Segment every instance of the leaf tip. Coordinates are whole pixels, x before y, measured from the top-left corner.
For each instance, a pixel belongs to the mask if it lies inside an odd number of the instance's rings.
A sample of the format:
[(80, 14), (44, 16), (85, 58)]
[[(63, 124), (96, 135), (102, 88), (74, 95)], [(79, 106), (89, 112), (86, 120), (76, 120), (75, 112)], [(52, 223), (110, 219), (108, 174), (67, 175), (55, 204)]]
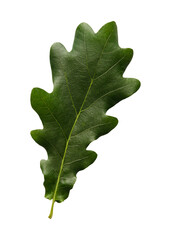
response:
[(115, 21), (111, 21), (107, 23), (109, 25), (113, 27), (116, 27), (117, 26)]
[(30, 134), (33, 139), (34, 139), (34, 134), (35, 130), (32, 130), (31, 132), (30, 130)]
[(79, 24), (76, 30), (76, 33), (80, 31), (83, 32), (89, 32), (90, 34), (94, 34), (94, 32), (90, 25), (85, 22), (83, 22)]
[(137, 78), (136, 81), (137, 90), (139, 90), (140, 86), (141, 88), (141, 83)]
[(63, 54), (68, 51), (66, 49), (65, 47), (62, 43), (58, 42), (56, 42), (52, 44), (50, 48), (50, 58), (53, 54), (56, 55), (56, 51), (59, 55), (59, 53)]

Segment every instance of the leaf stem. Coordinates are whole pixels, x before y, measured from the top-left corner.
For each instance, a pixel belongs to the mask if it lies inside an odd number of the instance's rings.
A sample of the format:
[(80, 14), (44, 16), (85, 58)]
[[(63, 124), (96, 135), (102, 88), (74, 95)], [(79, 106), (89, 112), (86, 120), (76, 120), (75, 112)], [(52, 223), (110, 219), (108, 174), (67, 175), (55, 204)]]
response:
[(53, 215), (53, 210), (54, 202), (52, 202), (52, 204), (49, 216), (47, 217), (51, 219)]

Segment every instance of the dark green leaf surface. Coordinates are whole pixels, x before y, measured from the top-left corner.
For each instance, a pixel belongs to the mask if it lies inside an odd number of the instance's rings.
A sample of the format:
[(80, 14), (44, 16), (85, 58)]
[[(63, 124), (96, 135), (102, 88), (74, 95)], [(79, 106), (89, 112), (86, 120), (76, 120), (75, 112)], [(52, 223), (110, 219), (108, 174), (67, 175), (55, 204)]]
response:
[(68, 196), (76, 180), (76, 176), (77, 172), (86, 168), (95, 161), (97, 154), (92, 151), (86, 150), (87, 146), (93, 141), (103, 135), (108, 133), (117, 125), (118, 121), (116, 118), (105, 115), (106, 111), (120, 101), (128, 97), (137, 91), (140, 86), (140, 82), (132, 78), (123, 78), (123, 74), (133, 55), (132, 49), (123, 49), (118, 46), (117, 29), (115, 22), (110, 22), (104, 26), (95, 34), (89, 25), (85, 23), (80, 24), (76, 31), (72, 52), (68, 52), (62, 44), (58, 43), (53, 44), (50, 51), (50, 58), (54, 88), (51, 94), (39, 88), (33, 88), (31, 95), (31, 103), (33, 108), (38, 114), (43, 124), (43, 129), (31, 131), (31, 135), (35, 141), (46, 149), (48, 156), (48, 160), (41, 160), (41, 168), (44, 175), (45, 197), (49, 199), (53, 199), (50, 217), (52, 217), (53, 207), (55, 201), (60, 202), (64, 201)]

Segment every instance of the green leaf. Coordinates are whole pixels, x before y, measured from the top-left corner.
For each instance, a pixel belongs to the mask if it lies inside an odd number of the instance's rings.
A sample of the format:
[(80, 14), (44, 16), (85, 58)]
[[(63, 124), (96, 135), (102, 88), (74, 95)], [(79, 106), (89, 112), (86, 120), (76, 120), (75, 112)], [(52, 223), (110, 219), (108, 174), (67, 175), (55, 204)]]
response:
[(37, 143), (46, 149), (48, 156), (48, 160), (41, 160), (41, 169), (44, 175), (45, 197), (52, 200), (52, 205), (49, 217), (52, 218), (54, 202), (62, 202), (67, 198), (76, 180), (76, 176), (77, 172), (86, 168), (95, 161), (97, 154), (92, 151), (86, 150), (87, 146), (93, 141), (103, 135), (108, 133), (117, 125), (118, 121), (116, 118), (105, 115), (106, 111), (120, 101), (128, 97), (137, 91), (140, 86), (140, 82), (132, 78), (123, 78), (123, 73), (131, 60), (134, 52), (129, 48), (123, 49), (118, 46), (117, 29), (115, 22), (110, 22), (105, 25), (95, 34), (89, 25), (83, 23), (78, 26), (76, 32), (72, 51), (68, 52), (62, 44), (58, 43), (53, 44), (50, 51), (50, 58), (54, 88), (52, 92), (48, 93), (40, 88), (33, 88), (31, 95), (31, 104), (33, 108), (38, 114), (43, 124), (43, 129), (31, 131), (31, 135)]

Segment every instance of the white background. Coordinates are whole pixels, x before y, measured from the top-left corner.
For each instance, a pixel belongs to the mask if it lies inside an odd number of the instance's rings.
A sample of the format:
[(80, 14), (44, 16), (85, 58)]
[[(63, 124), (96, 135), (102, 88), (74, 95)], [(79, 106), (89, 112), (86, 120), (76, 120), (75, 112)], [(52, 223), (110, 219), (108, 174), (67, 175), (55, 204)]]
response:
[[(150, 0), (86, 1), (52, 1), (36, 0), (22, 1), (2, 0), (0, 4), (0, 123), (1, 158), (0, 163), (0, 239), (5, 240), (55, 239), (66, 240), (70, 239), (79, 240), (105, 239), (110, 240), (171, 240), (171, 152), (170, 148), (171, 140), (171, 63), (170, 59), (171, 51), (171, 18), (169, 0)], [(134, 58), (123, 76), (136, 78), (140, 80), (142, 85), (139, 91), (129, 98), (119, 103), (107, 113), (119, 119), (119, 125), (112, 131), (91, 144), (89, 148), (97, 152), (98, 157), (95, 163), (85, 170), (78, 173), (77, 181), (67, 200), (60, 204), (55, 204), (53, 219), (48, 219), (51, 203), (52, 202), (44, 198), (43, 176), (39, 166), (41, 160), (47, 157), (45, 150), (34, 142), (30, 136), (30, 130), (41, 128), (42, 125), (36, 113), (30, 107), (30, 92), (33, 87), (40, 87), (50, 92), (52, 88), (51, 72), (49, 61), (49, 49), (52, 44), (59, 41), (65, 45), (68, 51), (71, 50), (76, 27), (82, 22), (87, 22), (97, 32), (101, 26), (110, 21), (115, 21), (118, 27), (119, 43), (122, 48), (130, 47), (134, 49)]]

